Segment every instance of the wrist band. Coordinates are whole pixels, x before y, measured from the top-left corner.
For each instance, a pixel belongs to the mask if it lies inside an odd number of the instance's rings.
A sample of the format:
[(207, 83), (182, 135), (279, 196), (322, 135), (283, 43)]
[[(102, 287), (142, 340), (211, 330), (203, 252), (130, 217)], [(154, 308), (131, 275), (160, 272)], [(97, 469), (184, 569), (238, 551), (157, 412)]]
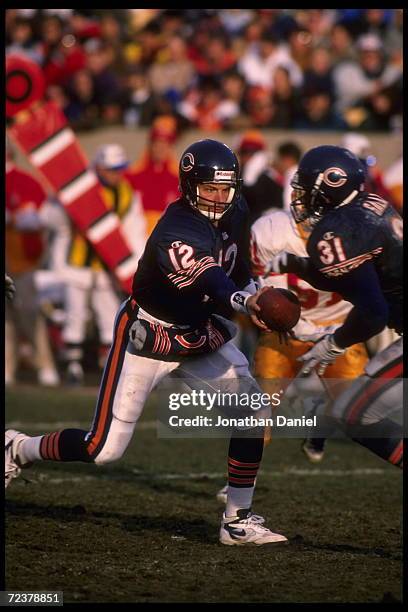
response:
[(246, 291), (237, 291), (231, 295), (230, 302), (232, 307), (235, 311), (244, 313), (248, 314), (247, 310), (246, 305), (248, 298), (252, 295)]

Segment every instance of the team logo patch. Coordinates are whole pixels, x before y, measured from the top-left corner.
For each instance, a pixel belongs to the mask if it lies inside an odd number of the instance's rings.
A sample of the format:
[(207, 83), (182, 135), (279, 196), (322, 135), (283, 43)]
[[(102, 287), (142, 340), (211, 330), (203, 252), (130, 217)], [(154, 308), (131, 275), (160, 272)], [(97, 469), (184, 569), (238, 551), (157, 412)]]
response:
[(332, 187), (340, 187), (344, 185), (347, 181), (347, 175), (343, 169), (335, 167), (331, 167), (326, 170), (323, 174), (323, 182), (328, 185)]
[(183, 157), (181, 161), (181, 167), (183, 171), (187, 172), (192, 170), (195, 162), (194, 157), (192, 153), (188, 152)]

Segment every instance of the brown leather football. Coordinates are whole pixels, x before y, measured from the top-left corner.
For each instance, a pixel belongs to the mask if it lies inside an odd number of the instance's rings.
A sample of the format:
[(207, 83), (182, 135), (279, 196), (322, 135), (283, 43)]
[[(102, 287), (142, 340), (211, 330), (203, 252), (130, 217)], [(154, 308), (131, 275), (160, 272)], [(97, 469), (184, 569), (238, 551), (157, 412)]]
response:
[(256, 316), (263, 321), (271, 331), (288, 332), (295, 326), (299, 319), (301, 311), (301, 306), (296, 294), (286, 289), (269, 287), (266, 291), (259, 296), (257, 303), (261, 309)]

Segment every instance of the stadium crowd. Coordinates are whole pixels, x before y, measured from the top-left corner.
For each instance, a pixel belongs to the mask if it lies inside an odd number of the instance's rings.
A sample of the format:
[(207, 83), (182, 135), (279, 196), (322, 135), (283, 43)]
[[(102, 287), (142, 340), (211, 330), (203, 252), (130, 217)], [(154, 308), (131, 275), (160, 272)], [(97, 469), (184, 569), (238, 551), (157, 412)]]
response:
[(105, 9), (7, 9), (6, 14), (6, 53), (24, 53), (42, 66), (47, 82), (46, 96), (59, 104), (74, 129), (92, 129), (101, 125), (149, 126), (155, 117), (162, 114), (174, 115), (180, 129), (195, 127), (209, 131), (246, 129), (251, 127), (308, 130), (362, 130), (379, 131), (399, 129), (402, 122), (402, 9)]

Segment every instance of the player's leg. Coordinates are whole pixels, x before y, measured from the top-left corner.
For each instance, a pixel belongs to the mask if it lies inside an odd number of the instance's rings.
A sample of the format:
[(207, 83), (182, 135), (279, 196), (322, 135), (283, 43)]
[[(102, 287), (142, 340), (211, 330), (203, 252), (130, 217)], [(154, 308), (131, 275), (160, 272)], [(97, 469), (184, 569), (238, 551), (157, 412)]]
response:
[[(261, 333), (259, 341), (254, 358), (254, 375), (258, 380), (260, 385), (265, 392), (273, 393), (288, 385), (290, 380), (294, 378), (299, 368), (299, 363), (296, 359), (306, 352), (312, 345), (308, 343), (293, 339), (289, 339), (286, 343), (280, 341), (278, 334), (268, 333)], [(312, 463), (320, 462), (323, 458), (324, 452), (325, 438), (318, 438), (308, 437), (302, 441), (302, 451)], [(265, 446), (271, 442), (271, 433), (270, 428), (266, 428), (265, 437)]]
[[(334, 363), (328, 366), (323, 376), (325, 387), (330, 395), (330, 399), (336, 398), (348, 385), (349, 379), (355, 379), (363, 374), (365, 366), (368, 360), (367, 352), (363, 344), (357, 344), (348, 348), (344, 354), (338, 357)], [(319, 462), (323, 459), (326, 441), (326, 438), (316, 437), (306, 437), (301, 448), (311, 463), (315, 463)], [(300, 362), (298, 362), (297, 369), (299, 369)]]
[[(265, 519), (251, 513), (251, 509), (256, 479), (263, 452), (263, 427), (257, 430), (237, 431), (230, 439), (228, 455), (228, 479), (227, 502), (220, 529), (220, 540), (223, 544), (232, 545), (252, 543), (258, 545), (267, 543), (288, 541), (284, 536), (272, 532), (263, 525)], [(209, 389), (214, 390), (214, 381), (221, 383), (220, 387), (226, 392), (251, 393), (263, 393), (250, 373), (247, 359), (230, 340), (215, 353), (181, 365), (178, 369), (187, 385), (205, 389), (208, 384)], [(237, 406), (236, 415), (243, 416)], [(269, 409), (265, 414), (271, 414)]]
[(99, 464), (115, 461), (122, 456), (129, 443), (147, 397), (151, 390), (165, 375), (178, 366), (178, 362), (163, 362), (142, 357), (127, 351), (129, 329), (133, 321), (129, 317), (124, 303), (119, 310), (114, 327), (114, 338), (101, 381), (94, 420), (90, 431), (75, 429), (67, 429), (40, 436), (30, 437), (20, 432), (10, 430), (6, 431), (6, 487), (22, 468), (30, 466), (32, 462), (40, 460), (94, 462)]
[(366, 366), (364, 375), (359, 377), (351, 386), (338, 397), (333, 407), (333, 415), (339, 422), (346, 433), (354, 440), (378, 456), (402, 469), (403, 457), (402, 419), (403, 383), (402, 339), (399, 339), (370, 360)]

